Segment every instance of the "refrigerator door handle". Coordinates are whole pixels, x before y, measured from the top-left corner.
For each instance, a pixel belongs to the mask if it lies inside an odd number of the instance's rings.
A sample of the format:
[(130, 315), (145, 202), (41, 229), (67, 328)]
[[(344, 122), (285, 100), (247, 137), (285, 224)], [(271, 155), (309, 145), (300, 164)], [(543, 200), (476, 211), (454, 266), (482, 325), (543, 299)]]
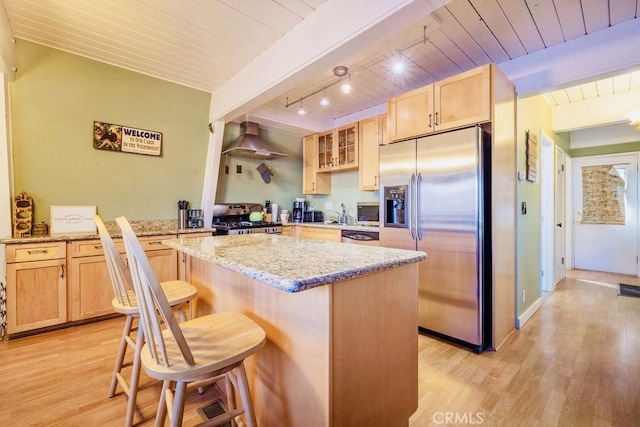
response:
[(420, 217), (420, 208), (421, 204), (420, 193), (421, 195), (420, 189), (423, 177), (422, 173), (418, 173), (416, 181), (415, 202), (416, 200), (415, 206), (416, 204), (415, 211), (416, 215), (415, 216), (415, 223), (417, 239), (422, 241), (423, 237), (423, 230), (421, 226)]
[(412, 173), (410, 180), (409, 191), (409, 197), (408, 199), (410, 204), (408, 209), (409, 213), (409, 229), (412, 239), (415, 240), (417, 239), (417, 230), (414, 226), (415, 215), (414, 212), (414, 208), (415, 202), (414, 193), (416, 185), (416, 174)]

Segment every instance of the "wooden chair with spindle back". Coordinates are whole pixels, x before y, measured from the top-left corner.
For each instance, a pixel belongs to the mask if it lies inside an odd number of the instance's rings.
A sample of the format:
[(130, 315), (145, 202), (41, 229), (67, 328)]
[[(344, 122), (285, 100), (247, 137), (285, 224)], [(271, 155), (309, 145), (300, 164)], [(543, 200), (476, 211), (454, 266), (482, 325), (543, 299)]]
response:
[[(226, 412), (205, 423), (207, 426), (220, 425), (243, 415), (248, 427), (257, 426), (243, 359), (252, 355), (264, 346), (266, 339), (265, 331), (252, 320), (239, 312), (221, 312), (195, 318), (179, 324), (173, 316), (167, 299), (136, 236), (125, 217), (120, 217), (115, 220), (121, 228), (135, 292), (140, 308), (140, 318), (146, 333), (146, 342), (142, 350), (141, 361), (145, 372), (150, 376), (164, 381), (156, 418), (156, 426), (162, 426), (168, 411), (171, 426), (181, 426), (183, 417), (187, 384), (212, 379), (226, 379), (234, 388), (226, 393), (238, 393), (242, 407), (237, 409), (234, 403)], [(235, 400), (235, 396), (228, 395), (227, 400), (232, 404)]]
[[(139, 324), (136, 331), (133, 325), (134, 319), (139, 317), (139, 307), (133, 290), (130, 272), (125, 263), (99, 215), (95, 215), (94, 220), (97, 226), (106, 260), (114, 294), (112, 305), (114, 311), (126, 316), (125, 323), (117, 355), (109, 391), (109, 397), (115, 396), (117, 385), (120, 385), (128, 399), (125, 423), (127, 427), (131, 426), (133, 422), (140, 375), (140, 353), (145, 340), (143, 329)], [(170, 307), (177, 309), (180, 321), (186, 321), (187, 317), (184, 310), (187, 304), (197, 296), (197, 289), (189, 283), (180, 280), (162, 282), (161, 286), (167, 296)], [(121, 374), (125, 365), (124, 361), (128, 346), (133, 349), (133, 358), (131, 362), (131, 373), (129, 381)], [(138, 332), (135, 340), (131, 336), (132, 332)]]

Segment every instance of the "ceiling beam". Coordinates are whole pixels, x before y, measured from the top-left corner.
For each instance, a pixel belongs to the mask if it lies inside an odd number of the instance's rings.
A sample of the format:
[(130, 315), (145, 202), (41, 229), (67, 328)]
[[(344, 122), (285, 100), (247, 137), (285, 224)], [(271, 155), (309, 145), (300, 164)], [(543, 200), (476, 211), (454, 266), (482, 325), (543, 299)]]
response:
[(628, 119), (624, 116), (629, 112), (640, 109), (640, 89), (630, 91), (622, 92), (555, 106), (551, 107), (552, 111), (552, 129), (556, 132), (560, 132), (599, 126), (628, 122)]
[(617, 25), (508, 61), (499, 64), (500, 68), (515, 85), (519, 95), (534, 95), (572, 85), (580, 84), (632, 70), (640, 64), (640, 19), (634, 19)]
[(313, 13), (286, 34), (228, 81), (211, 94), (210, 120), (231, 121), (261, 106), (280, 94), (303, 83), (313, 76), (331, 69), (359, 51), (364, 47), (381, 41), (449, 2), (448, 0), (352, 0), (327, 0)]

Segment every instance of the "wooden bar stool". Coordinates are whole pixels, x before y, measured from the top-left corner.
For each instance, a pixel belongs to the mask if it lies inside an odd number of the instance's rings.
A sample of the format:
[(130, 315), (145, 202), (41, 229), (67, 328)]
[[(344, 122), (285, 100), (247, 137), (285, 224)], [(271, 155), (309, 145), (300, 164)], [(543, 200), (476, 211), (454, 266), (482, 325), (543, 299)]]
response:
[[(135, 291), (140, 309), (140, 320), (146, 332), (146, 342), (142, 350), (141, 360), (144, 371), (151, 377), (164, 380), (155, 425), (162, 426), (168, 411), (171, 426), (182, 426), (186, 389), (186, 384), (211, 379), (227, 379), (227, 385), (231, 384), (235, 390), (228, 391), (228, 400), (233, 402), (237, 390), (242, 408), (231, 407), (229, 411), (202, 424), (208, 425), (220, 425), (242, 415), (248, 427), (257, 426), (243, 360), (257, 352), (266, 343), (266, 335), (263, 329), (245, 315), (235, 312), (222, 312), (199, 317), (179, 324), (171, 313), (171, 307), (136, 236), (125, 218), (121, 217), (115, 219), (121, 229)], [(161, 324), (158, 313), (162, 319), (165, 329)]]
[[(127, 427), (131, 426), (133, 422), (140, 375), (140, 358), (141, 350), (145, 340), (144, 328), (138, 325), (136, 339), (131, 338), (131, 333), (137, 330), (133, 327), (134, 319), (139, 317), (139, 307), (132, 287), (131, 274), (99, 215), (95, 215), (94, 220), (97, 226), (105, 255), (114, 293), (112, 304), (113, 310), (126, 316), (125, 323), (117, 355), (109, 391), (109, 397), (113, 397), (116, 393), (117, 384), (121, 386), (128, 399), (127, 410), (125, 421)], [(186, 305), (197, 296), (197, 289), (186, 281), (175, 280), (160, 283), (167, 297), (169, 306), (173, 309), (177, 309), (180, 321), (186, 321), (187, 317), (184, 310)], [(125, 365), (124, 360), (128, 346), (133, 348), (132, 371), (128, 382), (122, 374), (122, 370)]]

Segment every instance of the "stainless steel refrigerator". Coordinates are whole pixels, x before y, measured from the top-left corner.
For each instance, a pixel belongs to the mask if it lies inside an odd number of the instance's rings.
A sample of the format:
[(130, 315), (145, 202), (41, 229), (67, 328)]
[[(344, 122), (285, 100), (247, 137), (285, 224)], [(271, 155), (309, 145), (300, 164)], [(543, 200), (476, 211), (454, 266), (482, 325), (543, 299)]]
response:
[(418, 322), (421, 331), (450, 340), (479, 352), (491, 346), (491, 259), (490, 136), (478, 126), (391, 144), (380, 147), (380, 246), (425, 251), (428, 259), (421, 262), (419, 271)]

